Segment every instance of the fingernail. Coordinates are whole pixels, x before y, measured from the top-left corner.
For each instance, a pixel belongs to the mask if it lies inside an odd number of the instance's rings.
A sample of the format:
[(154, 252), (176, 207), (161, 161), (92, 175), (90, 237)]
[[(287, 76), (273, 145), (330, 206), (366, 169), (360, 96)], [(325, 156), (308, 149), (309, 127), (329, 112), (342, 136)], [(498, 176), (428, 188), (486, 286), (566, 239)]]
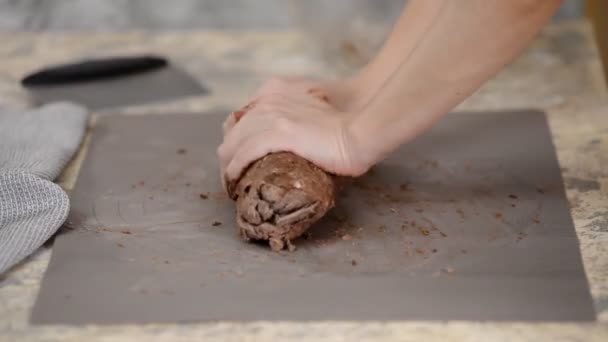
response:
[(307, 93), (327, 103), (330, 103), (329, 97), (320, 89), (316, 88), (310, 88)]
[(243, 116), (250, 110), (254, 107), (257, 102), (257, 99), (250, 102), (242, 108), (234, 113), (236, 121), (238, 122), (241, 118)]

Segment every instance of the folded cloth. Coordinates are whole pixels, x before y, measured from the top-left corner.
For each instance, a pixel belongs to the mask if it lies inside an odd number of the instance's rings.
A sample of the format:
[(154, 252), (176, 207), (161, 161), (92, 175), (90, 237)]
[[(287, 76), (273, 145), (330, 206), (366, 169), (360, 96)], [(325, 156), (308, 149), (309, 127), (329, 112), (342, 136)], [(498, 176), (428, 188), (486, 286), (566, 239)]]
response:
[(57, 177), (76, 151), (84, 135), (87, 123), (88, 111), (79, 105), (65, 102), (51, 104), (25, 112), (12, 112), (0, 110), (0, 275), (4, 272), (32, 253), (57, 231), (69, 214), (69, 200), (67, 194), (57, 185), (51, 182)]

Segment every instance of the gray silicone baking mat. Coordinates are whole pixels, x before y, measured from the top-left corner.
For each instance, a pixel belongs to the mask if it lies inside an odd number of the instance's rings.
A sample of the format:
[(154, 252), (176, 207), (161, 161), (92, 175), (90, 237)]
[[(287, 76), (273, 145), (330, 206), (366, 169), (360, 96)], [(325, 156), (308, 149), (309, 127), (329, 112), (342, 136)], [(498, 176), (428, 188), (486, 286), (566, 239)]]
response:
[(295, 253), (273, 253), (267, 246), (242, 242), (236, 234), (233, 203), (220, 190), (215, 150), (220, 140), (222, 115), (100, 116), (87, 157), (72, 195), (71, 230), (56, 237), (52, 258), (31, 318), (37, 324), (106, 324), (164, 322), (279, 320), (455, 320), (578, 321), (596, 319), (549, 129), (542, 112), (512, 112), (451, 114), (428, 133), (403, 148), (345, 190), (336, 209), (304, 238), (297, 241)]

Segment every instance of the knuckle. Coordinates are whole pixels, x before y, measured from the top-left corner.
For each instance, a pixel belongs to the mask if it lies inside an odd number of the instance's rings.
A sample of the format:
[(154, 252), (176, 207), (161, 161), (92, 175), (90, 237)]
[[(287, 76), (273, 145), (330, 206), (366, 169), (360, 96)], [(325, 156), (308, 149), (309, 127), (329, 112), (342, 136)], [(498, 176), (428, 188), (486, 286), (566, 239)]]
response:
[(361, 162), (354, 162), (351, 168), (351, 172), (353, 177), (358, 177), (362, 176), (368, 172), (371, 167), (371, 165), (366, 165), (365, 163)]
[(283, 103), (283, 97), (279, 94), (274, 93), (276, 94), (270, 94), (266, 96), (262, 99), (258, 105), (260, 109), (262, 109), (265, 111), (277, 111), (282, 107)]
[(365, 167), (361, 165), (357, 165), (359, 166), (355, 166), (352, 170), (352, 176), (357, 177), (364, 176), (362, 175), (366, 174), (369, 168)]
[(262, 99), (261, 99), (263, 103), (270, 104), (275, 104), (280, 102), (283, 97), (280, 93), (274, 92), (266, 94)]
[(276, 105), (270, 102), (264, 102), (259, 104), (256, 111), (254, 112), (258, 113), (262, 113), (267, 115), (271, 113), (271, 112), (275, 112), (277, 109)]
[(292, 130), (293, 124), (291, 120), (289, 118), (285, 117), (279, 117), (274, 120), (274, 128), (277, 130), (281, 132), (288, 133)]
[(271, 88), (284, 86), (285, 82), (283, 78), (274, 76), (276, 77), (272, 77), (265, 82), (264, 86)]
[(221, 145), (217, 147), (216, 152), (217, 155), (220, 159), (224, 157), (226, 153), (226, 149), (225, 144), (221, 144)]
[(235, 112), (233, 112), (228, 115), (228, 116), (224, 121), (222, 124), (222, 127), (225, 129), (231, 126), (232, 124), (235, 120)]

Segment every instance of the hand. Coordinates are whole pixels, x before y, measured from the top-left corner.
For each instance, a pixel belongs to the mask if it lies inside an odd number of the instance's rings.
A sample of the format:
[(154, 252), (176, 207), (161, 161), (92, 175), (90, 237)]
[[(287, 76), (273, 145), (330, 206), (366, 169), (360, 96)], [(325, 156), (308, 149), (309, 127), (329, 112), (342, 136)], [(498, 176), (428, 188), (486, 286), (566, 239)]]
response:
[(301, 77), (290, 76), (284, 77), (274, 77), (265, 82), (257, 91), (254, 98), (266, 95), (275, 94), (298, 94), (315, 93), (318, 95), (323, 95), (323, 99), (335, 107), (340, 110), (348, 110), (355, 109), (354, 105), (358, 103), (359, 93), (361, 93), (359, 83), (355, 78), (351, 78), (336, 80), (329, 80), (317, 81)]
[(230, 114), (224, 125), (224, 141), (218, 149), (218, 153), (223, 176), (228, 180), (238, 179), (244, 169), (254, 161), (272, 152), (287, 151), (294, 153), (310, 161), (330, 173), (346, 176), (358, 176), (364, 173), (369, 167), (358, 151), (358, 145), (348, 130), (349, 122), (352, 114), (340, 111), (329, 103), (330, 99), (323, 91), (307, 87), (300, 83), (291, 85), (289, 89), (282, 88), (274, 92), (270, 86), (260, 89), (259, 96), (241, 110)]
[(358, 88), (354, 78), (350, 79), (331, 81), (316, 81), (300, 77), (291, 76), (289, 77), (274, 77), (265, 82), (256, 92), (252, 100), (245, 106), (230, 115), (224, 123), (223, 129), (225, 134), (230, 130), (243, 114), (249, 110), (256, 102), (258, 98), (270, 95), (281, 95), (285, 96), (294, 95), (302, 95), (307, 94), (312, 95), (330, 104), (340, 110), (356, 110), (359, 103), (357, 93)]

